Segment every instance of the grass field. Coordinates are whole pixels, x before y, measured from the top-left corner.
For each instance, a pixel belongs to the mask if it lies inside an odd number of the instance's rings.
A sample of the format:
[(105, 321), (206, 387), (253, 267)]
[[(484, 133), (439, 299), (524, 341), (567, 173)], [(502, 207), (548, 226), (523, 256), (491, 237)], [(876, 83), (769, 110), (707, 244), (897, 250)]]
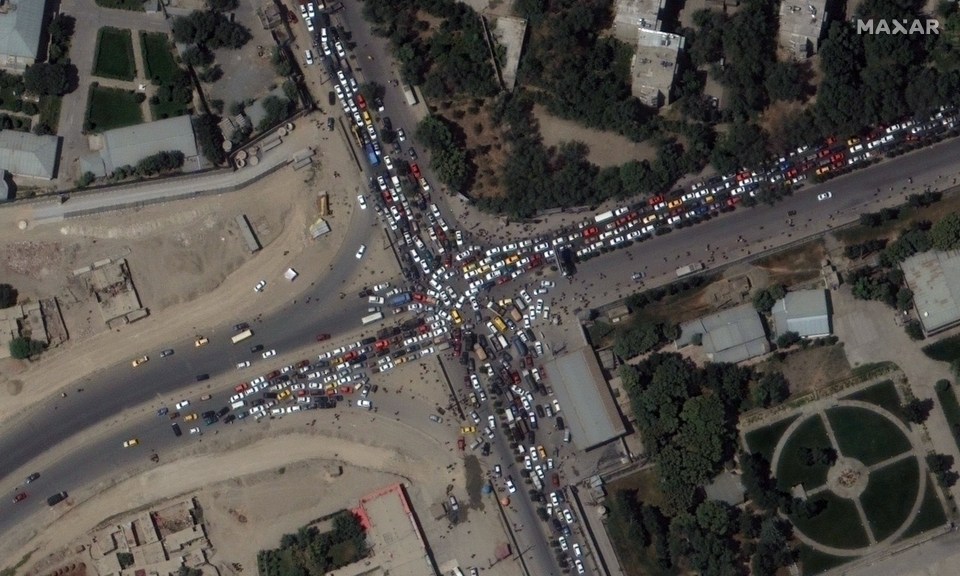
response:
[(822, 419), (816, 415), (805, 420), (790, 436), (786, 442), (775, 472), (778, 483), (781, 489), (788, 490), (795, 485), (802, 484), (807, 491), (825, 484), (829, 466), (821, 464), (807, 466), (801, 456), (801, 448), (827, 448), (831, 447)]
[(813, 496), (815, 500), (825, 500), (827, 505), (821, 513), (810, 519), (796, 515), (790, 516), (791, 520), (798, 529), (811, 538), (823, 544), (845, 549), (859, 548), (868, 545), (866, 533), (861, 524), (853, 501), (837, 496), (832, 492), (826, 491)]
[(138, 95), (130, 91), (91, 85), (90, 90), (86, 127), (89, 131), (100, 132), (114, 128), (138, 124), (144, 122), (141, 107), (137, 100)]
[(960, 334), (944, 338), (934, 343), (923, 347), (923, 352), (929, 357), (937, 361), (950, 362), (956, 359), (960, 358)]
[(960, 447), (960, 403), (958, 403), (954, 386), (952, 386), (943, 392), (937, 391), (937, 396), (953, 435), (955, 441)]
[(155, 84), (161, 84), (170, 82), (177, 67), (177, 64), (171, 52), (168, 36), (163, 33), (150, 33), (140, 32), (140, 42), (145, 71), (145, 75)]
[(903, 417), (901, 403), (894, 384), (892, 380), (885, 380), (848, 396), (843, 399), (858, 400), (874, 404), (890, 412), (899, 418), (905, 423), (907, 422)]
[(745, 439), (748, 451), (752, 453), (760, 453), (766, 458), (768, 462), (771, 461), (776, 446), (785, 431), (796, 418), (795, 416), (755, 430), (745, 435)]
[(96, 0), (96, 5), (106, 8), (120, 9), (140, 12), (144, 11), (143, 2), (140, 0)]
[(909, 516), (916, 499), (920, 480), (920, 470), (916, 458), (910, 457), (874, 471), (870, 473), (868, 485), (860, 499), (876, 540), (881, 541), (893, 534), (898, 528), (909, 520)]
[(853, 560), (855, 558), (842, 557), (829, 555), (805, 545), (801, 545), (798, 549), (801, 566), (801, 572), (804, 576), (820, 574), (830, 569), (841, 565), (846, 562)]
[(924, 499), (921, 507), (908, 530), (902, 535), (902, 539), (906, 539), (920, 534), (926, 531), (942, 526), (948, 521), (942, 505), (935, 491), (935, 487), (933, 481), (928, 478), (925, 481), (927, 485)]
[(606, 487), (611, 494), (621, 490), (636, 491), (638, 500), (648, 504), (660, 507), (664, 506), (664, 497), (659, 487), (660, 483), (660, 478), (655, 467), (651, 467), (623, 477), (609, 483)]
[(828, 410), (827, 414), (839, 446), (840, 452), (845, 456), (857, 459), (868, 466), (910, 450), (911, 446), (910, 442), (892, 422), (881, 416), (862, 408), (850, 407), (836, 407)]
[(40, 124), (45, 124), (50, 127), (55, 132), (57, 132), (62, 102), (62, 98), (57, 96), (41, 96), (39, 107), (40, 109), (39, 115), (40, 119)]
[(109, 27), (99, 29), (94, 64), (93, 75), (101, 77), (129, 81), (133, 80), (136, 76), (135, 61), (130, 30), (126, 30)]

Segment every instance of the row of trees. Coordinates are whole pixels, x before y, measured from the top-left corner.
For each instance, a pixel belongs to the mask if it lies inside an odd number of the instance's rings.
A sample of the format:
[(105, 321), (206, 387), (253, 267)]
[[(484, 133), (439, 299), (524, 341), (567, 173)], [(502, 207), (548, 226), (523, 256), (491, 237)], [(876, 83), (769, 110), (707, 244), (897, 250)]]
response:
[(296, 534), (286, 534), (281, 537), (279, 549), (261, 550), (258, 554), (259, 573), (263, 576), (289, 576), (295, 574), (324, 574), (365, 557), (368, 551), (365, 540), (365, 532), (359, 518), (351, 512), (345, 511), (334, 516), (331, 531), (321, 533), (313, 526), (302, 526)]
[(445, 119), (439, 116), (428, 116), (419, 123), (416, 130), (416, 138), (431, 151), (430, 167), (441, 181), (452, 190), (456, 192), (465, 192), (470, 178), (475, 169), (468, 159), (461, 143), (455, 139), (452, 127)]
[(195, 10), (186, 16), (178, 16), (173, 19), (172, 28), (173, 37), (176, 42), (184, 44), (196, 45), (206, 49), (215, 50), (221, 48), (228, 48), (237, 49), (246, 44), (252, 36), (249, 30), (241, 24), (234, 22), (221, 12), (214, 10), (199, 11)]

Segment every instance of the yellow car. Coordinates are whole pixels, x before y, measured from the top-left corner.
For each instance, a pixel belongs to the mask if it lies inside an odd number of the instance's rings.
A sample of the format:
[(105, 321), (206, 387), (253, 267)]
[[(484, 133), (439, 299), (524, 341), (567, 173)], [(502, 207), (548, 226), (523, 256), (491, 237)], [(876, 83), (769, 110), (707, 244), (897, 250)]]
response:
[(462, 434), (469, 434), (476, 433), (476, 429), (477, 430), (475, 426), (462, 426), (460, 430)]
[(506, 259), (506, 265), (511, 265), (519, 261), (520, 257), (519, 255), (515, 254), (510, 256)]
[(148, 361), (149, 357), (145, 355), (140, 358), (136, 359), (132, 361), (132, 365), (133, 367), (137, 367), (142, 364)]
[(463, 320), (458, 310), (454, 309), (451, 312), (452, 321), (455, 326), (462, 324)]
[(683, 203), (681, 199), (673, 199), (675, 200), (671, 200), (668, 204), (668, 209), (672, 209), (680, 207)]
[(123, 447), (133, 447), (138, 445), (139, 443), (138, 439), (134, 438), (129, 440), (128, 440), (123, 443)]
[(185, 421), (192, 421), (197, 419), (198, 415), (196, 413), (187, 414), (184, 418)]
[(547, 459), (547, 455), (546, 451), (542, 445), (541, 445), (537, 447), (537, 450), (542, 460), (546, 460)]
[(200, 347), (207, 344), (208, 343), (208, 339), (206, 337), (200, 336), (195, 340), (195, 345), (196, 347)]
[(290, 390), (283, 390), (278, 394), (277, 399), (278, 401), (282, 401), (290, 397), (292, 395), (291, 394)]

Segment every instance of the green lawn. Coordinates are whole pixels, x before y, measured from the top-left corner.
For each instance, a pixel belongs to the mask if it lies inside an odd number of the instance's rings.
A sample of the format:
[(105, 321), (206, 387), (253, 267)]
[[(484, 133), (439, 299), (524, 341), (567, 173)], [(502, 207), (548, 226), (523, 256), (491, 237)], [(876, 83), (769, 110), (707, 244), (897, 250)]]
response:
[(780, 489), (789, 490), (793, 485), (802, 484), (807, 491), (825, 484), (829, 466), (818, 464), (808, 467), (801, 457), (801, 448), (827, 448), (832, 447), (822, 420), (819, 416), (813, 416), (804, 421), (790, 436), (786, 442), (775, 472)]
[(942, 526), (948, 521), (940, 501), (935, 491), (935, 487), (933, 481), (928, 478), (926, 481), (927, 486), (925, 496), (921, 507), (908, 530), (902, 535), (902, 539), (907, 539), (920, 534), (926, 531)]
[(825, 491), (812, 496), (812, 500), (825, 500), (827, 504), (824, 510), (816, 516), (810, 519), (795, 515), (789, 516), (796, 528), (812, 539), (823, 544), (839, 548), (848, 549), (860, 548), (868, 544), (866, 532), (861, 525), (853, 500), (842, 498), (829, 491)]
[(57, 132), (62, 102), (62, 98), (57, 96), (45, 96), (41, 98), (39, 106), (40, 110), (39, 115), (39, 123), (49, 126), (53, 132)]
[(747, 446), (747, 450), (752, 453), (760, 453), (766, 458), (769, 463), (771, 459), (776, 446), (783, 434), (796, 418), (796, 416), (794, 416), (761, 428), (756, 429), (745, 435), (745, 439)]
[(842, 455), (860, 460), (864, 464), (869, 466), (911, 449), (911, 445), (907, 437), (889, 420), (882, 416), (862, 408), (841, 406), (829, 409), (827, 414)]
[(120, 9), (134, 11), (144, 11), (142, 0), (95, 0), (97, 5), (106, 8)]
[(150, 79), (153, 83), (158, 85), (172, 81), (173, 75), (178, 66), (171, 52), (168, 36), (163, 33), (150, 33), (140, 32), (140, 42), (146, 77)]
[(957, 399), (955, 390), (952, 386), (943, 392), (937, 391), (937, 396), (956, 443), (960, 446), (960, 404)]
[(0, 85), (0, 108), (17, 112), (23, 107), (19, 95), (15, 94), (16, 88), (15, 86), (4, 86)]
[(892, 380), (885, 380), (848, 396), (843, 399), (858, 400), (874, 404), (890, 412), (895, 415), (905, 423), (907, 422), (903, 417), (901, 403), (894, 384)]
[(133, 52), (132, 39), (130, 30), (120, 29), (109, 27), (99, 29), (94, 64), (93, 75), (101, 77), (129, 81), (133, 80), (136, 76), (135, 60)]
[(830, 569), (841, 565), (854, 559), (854, 558), (834, 556), (823, 553), (806, 545), (801, 545), (798, 549), (801, 566), (801, 573), (805, 576), (820, 574)]
[(139, 95), (131, 91), (91, 85), (87, 115), (87, 122), (85, 126), (87, 131), (100, 132), (114, 128), (138, 124), (144, 122), (141, 107), (137, 100)]
[(928, 345), (923, 348), (923, 352), (929, 357), (937, 361), (950, 362), (956, 359), (960, 358), (960, 334), (944, 338), (935, 343)]
[(920, 469), (916, 458), (910, 457), (870, 473), (868, 485), (860, 500), (877, 541), (882, 541), (895, 532), (900, 526), (909, 521), (909, 515), (916, 500), (920, 479)]

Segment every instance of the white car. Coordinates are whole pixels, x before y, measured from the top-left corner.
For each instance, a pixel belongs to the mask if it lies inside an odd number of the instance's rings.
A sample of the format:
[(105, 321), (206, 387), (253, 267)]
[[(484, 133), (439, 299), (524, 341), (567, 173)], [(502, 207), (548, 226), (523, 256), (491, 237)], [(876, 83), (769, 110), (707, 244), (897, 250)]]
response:
[(258, 293), (263, 291), (266, 285), (266, 284), (265, 280), (261, 280), (255, 285), (254, 290), (254, 291)]
[(573, 550), (574, 556), (578, 558), (582, 556), (582, 550), (579, 544), (575, 543), (572, 548), (573, 548)]
[(356, 405), (361, 408), (371, 409), (372, 408), (372, 404), (370, 400), (366, 399), (358, 399)]
[(190, 428), (189, 433), (192, 435), (200, 435), (202, 430), (198, 427), (192, 427), (194, 428)]
[(511, 477), (508, 476), (505, 483), (508, 490), (508, 493), (512, 494), (516, 492), (517, 490), (516, 486)]
[(375, 129), (373, 125), (367, 125), (366, 129), (372, 141), (376, 141), (377, 139), (377, 134)]
[(250, 362), (248, 361), (243, 361), (236, 364), (237, 369), (242, 369), (250, 367)]
[(817, 197), (817, 200), (820, 201), (826, 200), (832, 198), (832, 192), (827, 191), (829, 192), (820, 193)]
[(541, 281), (541, 286), (545, 288), (553, 288), (556, 284), (552, 281), (548, 280), (545, 280)]
[(361, 195), (358, 195), (358, 204), (362, 210), (366, 210), (367, 209), (367, 205), (364, 197), (361, 193)]
[(364, 254), (366, 249), (365, 245), (361, 244), (357, 251), (355, 256), (358, 260), (362, 258)]
[(400, 142), (404, 142), (406, 140), (406, 136), (404, 130), (401, 128), (396, 131), (397, 138)]
[(182, 400), (175, 405), (176, 410), (180, 410), (190, 405), (190, 404), (189, 400)]
[(337, 41), (335, 44), (335, 48), (339, 57), (341, 58), (345, 58), (346, 54), (343, 46), (341, 42)]
[(384, 156), (383, 161), (384, 159), (385, 168), (386, 166), (387, 170), (392, 171), (394, 168), (392, 160), (389, 156)]
[(314, 62), (314, 58), (311, 50), (307, 49), (305, 52), (305, 56), (306, 64), (311, 66)]
[(271, 349), (273, 350), (266, 351), (262, 353), (262, 358), (266, 359), (272, 357), (276, 355), (276, 350)]

